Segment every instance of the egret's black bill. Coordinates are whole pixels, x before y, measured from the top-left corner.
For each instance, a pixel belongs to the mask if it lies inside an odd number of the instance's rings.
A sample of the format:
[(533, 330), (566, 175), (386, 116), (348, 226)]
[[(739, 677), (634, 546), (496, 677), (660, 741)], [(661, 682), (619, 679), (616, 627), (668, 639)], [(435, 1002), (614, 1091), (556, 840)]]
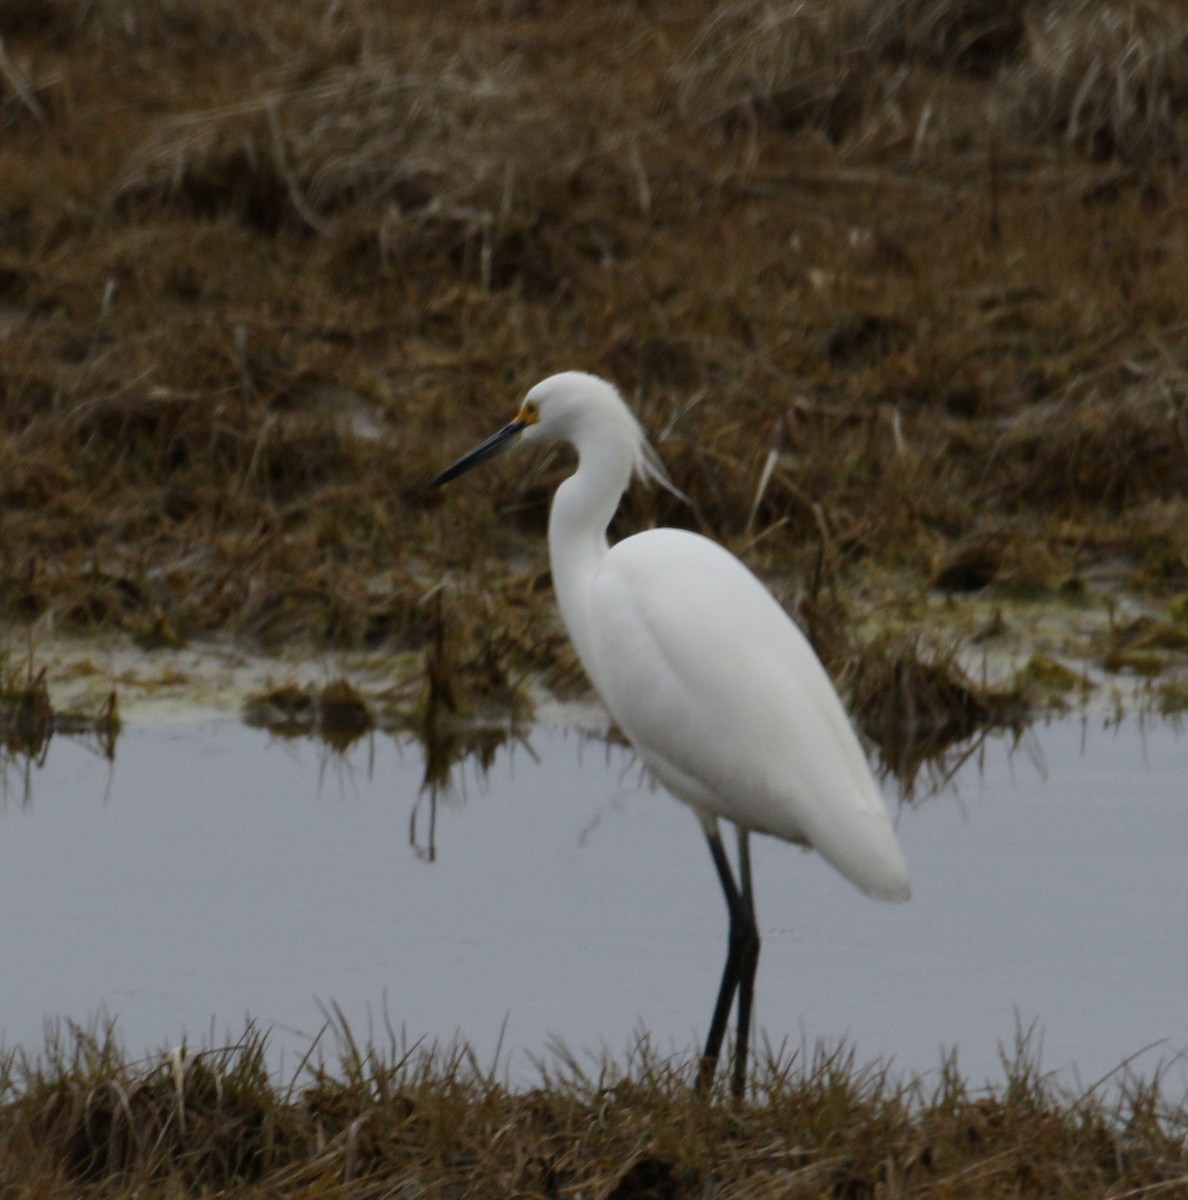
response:
[(438, 487), (456, 478), (506, 449), (513, 444), (526, 425), (525, 421), (515, 420), (505, 426), (443, 471), (431, 482), (430, 487)]

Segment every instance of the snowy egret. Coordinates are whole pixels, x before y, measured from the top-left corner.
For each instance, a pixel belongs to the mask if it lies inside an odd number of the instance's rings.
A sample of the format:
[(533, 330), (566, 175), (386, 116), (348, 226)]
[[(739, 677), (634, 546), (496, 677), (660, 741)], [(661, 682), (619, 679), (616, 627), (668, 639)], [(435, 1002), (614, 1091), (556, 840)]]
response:
[[(699, 1072), (699, 1086), (711, 1083), (736, 995), (738, 1000), (732, 1083), (736, 1095), (745, 1089), (748, 1041), (760, 941), (753, 905), (749, 834), (754, 831), (813, 848), (860, 889), (881, 899), (903, 901), (911, 896), (907, 867), (879, 790), (837, 692), (808, 641), (762, 583), (725, 548), (693, 532), (667, 528), (644, 531), (608, 547), (606, 529), (633, 475), (667, 483), (667, 477), (633, 414), (610, 382), (572, 370), (549, 377), (529, 390), (516, 418), (436, 477), (433, 487), (448, 482), (518, 442), (568, 442), (578, 451), (578, 469), (557, 488), (550, 511), (547, 542), (559, 610), (585, 671), (639, 757), (660, 783), (699, 816), (726, 899), (730, 925), (727, 957)], [(717, 824), (723, 818), (737, 829), (738, 879), (732, 870)]]

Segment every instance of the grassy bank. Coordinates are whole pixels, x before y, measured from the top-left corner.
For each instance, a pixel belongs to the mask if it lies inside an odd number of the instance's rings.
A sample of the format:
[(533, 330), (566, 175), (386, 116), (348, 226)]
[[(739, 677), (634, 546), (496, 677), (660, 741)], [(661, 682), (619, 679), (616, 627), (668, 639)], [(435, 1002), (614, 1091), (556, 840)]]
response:
[(1187, 1113), (1161, 1098), (1158, 1081), (1118, 1076), (1074, 1094), (1041, 1073), (1026, 1036), (1004, 1058), (1002, 1083), (971, 1088), (952, 1059), (924, 1078), (904, 1081), (880, 1065), (862, 1066), (844, 1049), (802, 1049), (761, 1063), (746, 1103), (695, 1095), (690, 1085), (696, 1064), (666, 1061), (641, 1044), (626, 1065), (583, 1063), (559, 1051), (540, 1065), (538, 1086), (513, 1091), (462, 1049), (435, 1053), (358, 1045), (345, 1036), (334, 1069), (303, 1067), (289, 1084), (277, 1084), (264, 1069), (265, 1039), (254, 1029), (228, 1049), (198, 1052), (183, 1049), (131, 1062), (112, 1037), (71, 1031), (54, 1040), (38, 1059), (11, 1054), (0, 1063), (0, 1189), (14, 1200), (36, 1197), (214, 1194), (360, 1197), (399, 1196), (652, 1197), (878, 1196), (1111, 1198), (1184, 1195), (1188, 1188)]

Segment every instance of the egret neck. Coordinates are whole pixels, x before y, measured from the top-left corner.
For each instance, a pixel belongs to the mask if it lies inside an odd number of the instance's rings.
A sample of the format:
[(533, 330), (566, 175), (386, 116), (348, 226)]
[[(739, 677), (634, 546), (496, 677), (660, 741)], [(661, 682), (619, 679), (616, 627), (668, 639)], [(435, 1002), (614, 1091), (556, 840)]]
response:
[(549, 555), (554, 589), (561, 614), (585, 670), (597, 687), (598, 675), (595, 657), (588, 649), (589, 632), (594, 625), (585, 611), (592, 581), (608, 550), (606, 531), (631, 478), (639, 452), (640, 432), (623, 424), (603, 424), (594, 428), (591, 423), (581, 422), (572, 438), (579, 457), (578, 470), (558, 486), (551, 509), (548, 528)]

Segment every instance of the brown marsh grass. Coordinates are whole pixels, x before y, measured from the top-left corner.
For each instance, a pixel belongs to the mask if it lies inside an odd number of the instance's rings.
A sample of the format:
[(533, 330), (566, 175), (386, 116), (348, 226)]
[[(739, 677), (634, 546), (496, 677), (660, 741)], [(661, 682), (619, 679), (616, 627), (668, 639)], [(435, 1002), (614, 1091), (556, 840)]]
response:
[(1028, 53), (1017, 80), (1019, 114), (1026, 119), (1035, 121), (1080, 151), (1097, 158), (1142, 161), (1154, 157), (1177, 161), (1182, 156), (1188, 100), (1188, 16), (1180, 6), (1144, 0), (1110, 1), (1103, 3), (1080, 0), (1074, 3), (1036, 7), (1027, 23)]
[(1188, 192), (1177, 168), (1183, 18), (1177, 5), (1135, 0), (1093, 6), (929, 0), (717, 4), (698, 0), (564, 10), (555, 4), (333, 5), (21, 1), (0, 8), (0, 616), (24, 629), (122, 630), (151, 647), (224, 632), (259, 643), (425, 651), (443, 604), (460, 693), (506, 693), (530, 671), (562, 690), (580, 677), (553, 613), (541, 532), (563, 458), (511, 459), (476, 486), (429, 494), (432, 473), (505, 416), (525, 387), (550, 370), (576, 365), (614, 378), (635, 405), (692, 509), (664, 493), (632, 491), (613, 532), (664, 521), (704, 529), (738, 551), (785, 595), (835, 596), (847, 611), (879, 609), (887, 579), (920, 594), (979, 539), (1006, 549), (962, 581), (1043, 594), (1123, 554), (1133, 565), (1124, 586), (1164, 600), (1188, 590), (1183, 308)]
[(884, 1065), (861, 1066), (845, 1046), (768, 1051), (747, 1101), (732, 1105), (690, 1087), (695, 1064), (664, 1059), (642, 1041), (624, 1066), (580, 1059), (561, 1048), (540, 1063), (538, 1085), (515, 1091), (463, 1046), (435, 1050), (407, 1046), (394, 1033), (387, 1047), (361, 1043), (340, 1027), (337, 1052), (319, 1050), (284, 1083), (268, 1075), (265, 1035), (251, 1027), (236, 1044), (210, 1051), (182, 1047), (138, 1060), (129, 1059), (110, 1029), (88, 1032), (72, 1027), (52, 1033), (42, 1054), (7, 1053), (0, 1062), (0, 1189), (13, 1200), (30, 1198), (199, 1195), (380, 1197), (497, 1195), (606, 1197), (789, 1196), (1074, 1197), (1078, 1200), (1184, 1194), (1186, 1113), (1161, 1097), (1159, 1080), (1139, 1080), (1125, 1072), (1078, 1093), (1061, 1087), (1039, 1068), (1033, 1030), (1003, 1052), (1003, 1083), (971, 1089), (950, 1055), (932, 1075), (905, 1081)]
[(114, 688), (93, 712), (55, 708), (50, 697), (45, 667), (36, 667), (31, 657), (20, 663), (6, 652), (0, 652), (0, 772), (11, 758), (42, 762), (54, 733), (82, 736), (94, 742), (106, 758), (113, 758), (121, 725), (117, 695)]

